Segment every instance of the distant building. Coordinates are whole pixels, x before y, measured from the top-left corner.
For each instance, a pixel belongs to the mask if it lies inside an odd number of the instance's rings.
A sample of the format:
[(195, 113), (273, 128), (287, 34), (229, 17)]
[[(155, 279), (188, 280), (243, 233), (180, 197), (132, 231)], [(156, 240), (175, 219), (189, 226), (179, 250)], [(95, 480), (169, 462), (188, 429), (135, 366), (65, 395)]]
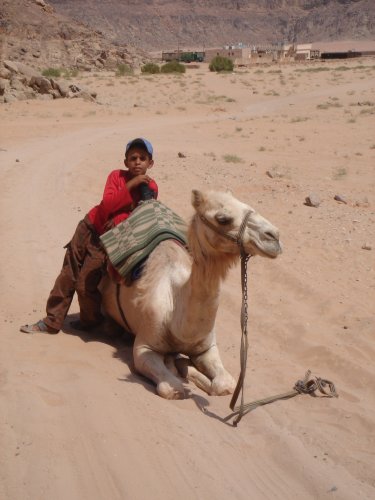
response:
[(295, 60), (329, 59), (340, 59), (375, 55), (375, 41), (363, 42), (365, 41), (339, 41), (335, 42), (317, 42), (305, 44), (296, 44)]
[(375, 41), (339, 41), (335, 42), (318, 42), (312, 43), (312, 50), (319, 52), (319, 57), (322, 59), (339, 59), (366, 56), (371, 56), (375, 55)]
[(311, 59), (312, 44), (311, 43), (308, 43), (304, 44), (297, 44), (296, 46), (296, 50), (294, 59), (298, 61), (309, 60)]
[(375, 55), (375, 41), (366, 42), (358, 41), (342, 41), (338, 42), (318, 42), (299, 44), (258, 44), (245, 47), (242, 43), (235, 45), (227, 45), (223, 47), (215, 48), (207, 48), (202, 51), (186, 50), (162, 51), (162, 61), (168, 61), (177, 60), (183, 62), (193, 62), (193, 61), (210, 63), (214, 57), (219, 56), (225, 57), (231, 59), (236, 66), (246, 66), (255, 64), (286, 61), (290, 60), (301, 61), (306, 61), (320, 59), (336, 59)]

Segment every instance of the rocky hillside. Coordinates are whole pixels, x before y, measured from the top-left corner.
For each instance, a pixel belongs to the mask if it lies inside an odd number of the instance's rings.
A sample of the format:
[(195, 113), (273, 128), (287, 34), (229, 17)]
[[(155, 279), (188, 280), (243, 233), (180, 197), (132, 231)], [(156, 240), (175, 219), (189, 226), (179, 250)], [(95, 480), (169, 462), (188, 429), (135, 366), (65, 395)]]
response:
[(86, 26), (81, 22), (73, 20), (56, 11), (51, 4), (43, 0), (0, 0), (0, 59), (21, 62), (41, 70), (51, 67), (75, 68), (81, 70), (89, 70), (95, 68), (115, 69), (119, 64), (137, 65), (145, 59), (145, 53), (139, 50), (123, 44), (115, 43), (103, 34), (90, 27)]
[(207, 47), (241, 42), (246, 43), (255, 43), (285, 41), (301, 42), (352, 39), (375, 39), (375, 0), (369, 0), (166, 0), (105, 0), (49, 0), (59, 12), (89, 24), (111, 36), (114, 40), (151, 50), (181, 46)]

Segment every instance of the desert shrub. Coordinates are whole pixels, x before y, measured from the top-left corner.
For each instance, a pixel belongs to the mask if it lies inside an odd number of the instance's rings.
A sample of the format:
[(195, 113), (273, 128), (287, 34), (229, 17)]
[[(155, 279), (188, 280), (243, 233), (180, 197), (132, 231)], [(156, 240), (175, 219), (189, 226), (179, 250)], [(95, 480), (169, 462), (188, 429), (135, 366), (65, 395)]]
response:
[(161, 67), (161, 72), (164, 73), (185, 73), (186, 69), (184, 65), (183, 65), (177, 61), (172, 61), (165, 64)]
[(42, 75), (46, 77), (60, 77), (61, 75), (61, 70), (58, 68), (48, 68), (42, 71)]
[(223, 71), (229, 71), (227, 72), (233, 71), (233, 66), (234, 68), (233, 62), (231, 59), (221, 56), (215, 56), (212, 60), (209, 66), (210, 71), (222, 72)]
[(141, 72), (144, 73), (153, 74), (160, 73), (160, 68), (157, 64), (153, 63), (147, 63), (141, 67)]
[(122, 76), (134, 74), (132, 68), (128, 65), (124, 63), (120, 63), (122, 64), (118, 64), (117, 67), (116, 76)]
[(223, 156), (224, 161), (228, 163), (242, 163), (243, 161), (241, 158), (236, 155), (228, 154), (227, 154)]

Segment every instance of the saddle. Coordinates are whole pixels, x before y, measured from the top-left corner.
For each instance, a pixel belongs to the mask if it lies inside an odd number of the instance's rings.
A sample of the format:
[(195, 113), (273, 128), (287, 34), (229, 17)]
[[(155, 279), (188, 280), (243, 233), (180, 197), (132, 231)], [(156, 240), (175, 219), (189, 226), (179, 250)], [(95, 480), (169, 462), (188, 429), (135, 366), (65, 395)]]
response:
[(187, 247), (187, 225), (183, 219), (169, 208), (159, 201), (151, 199), (140, 203), (127, 219), (105, 233), (100, 238), (111, 264), (122, 278), (127, 282), (133, 281), (133, 272), (139, 265), (144, 263), (147, 258), (160, 242), (169, 239), (171, 239)]

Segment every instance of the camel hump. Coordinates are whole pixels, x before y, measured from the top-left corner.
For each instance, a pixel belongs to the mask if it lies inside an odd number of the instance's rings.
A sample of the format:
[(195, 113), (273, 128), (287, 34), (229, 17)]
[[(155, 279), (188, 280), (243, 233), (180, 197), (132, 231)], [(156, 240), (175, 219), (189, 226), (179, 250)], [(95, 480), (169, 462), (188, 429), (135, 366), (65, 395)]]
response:
[(181, 217), (165, 205), (159, 201), (153, 199), (142, 202), (132, 213), (128, 218), (107, 232), (103, 234), (100, 238), (111, 264), (124, 279), (128, 279), (135, 266), (149, 256), (149, 255), (161, 241), (172, 239), (177, 241), (187, 247), (187, 224)]

